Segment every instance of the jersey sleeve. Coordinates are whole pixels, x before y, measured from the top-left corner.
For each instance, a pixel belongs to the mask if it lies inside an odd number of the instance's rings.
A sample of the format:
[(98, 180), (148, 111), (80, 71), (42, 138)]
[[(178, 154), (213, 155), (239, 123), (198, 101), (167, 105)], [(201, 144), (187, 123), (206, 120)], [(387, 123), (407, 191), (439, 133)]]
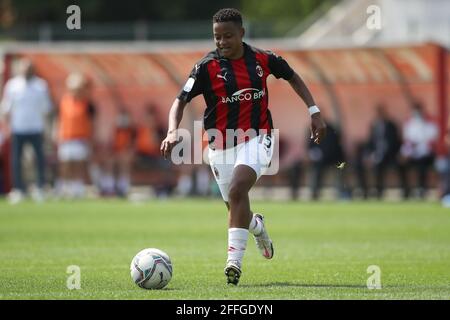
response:
[(186, 102), (190, 102), (193, 98), (203, 93), (203, 74), (204, 66), (201, 64), (196, 64), (192, 70), (187, 81), (177, 97), (179, 99)]
[(277, 55), (270, 51), (267, 51), (268, 55), (268, 64), (271, 74), (273, 74), (277, 79), (282, 78), (286, 80), (289, 80), (293, 78), (294, 72), (293, 70), (285, 60), (281, 57)]

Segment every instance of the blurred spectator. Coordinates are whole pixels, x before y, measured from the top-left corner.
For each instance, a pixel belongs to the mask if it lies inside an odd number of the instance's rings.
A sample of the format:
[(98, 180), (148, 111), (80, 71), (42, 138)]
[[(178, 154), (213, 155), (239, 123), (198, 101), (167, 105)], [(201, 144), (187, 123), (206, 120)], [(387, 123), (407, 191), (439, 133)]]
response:
[[(333, 168), (337, 171), (336, 166), (344, 162), (345, 161), (344, 152), (342, 145), (340, 132), (330, 123), (326, 120), (327, 130), (326, 137), (322, 140), (320, 144), (317, 144), (312, 141), (308, 134), (308, 158), (311, 164), (311, 177), (312, 199), (317, 200), (320, 195), (320, 191), (322, 187), (324, 174), (327, 169)], [(340, 199), (341, 198), (346, 198), (349, 196), (345, 188), (345, 183), (343, 173), (344, 172), (340, 171), (335, 173), (337, 174), (338, 186), (337, 186)]]
[(403, 166), (399, 162), (399, 153), (401, 145), (401, 139), (399, 131), (396, 124), (389, 118), (384, 105), (378, 105), (376, 109), (376, 118), (371, 128), (368, 146), (369, 150), (369, 162), (374, 170), (376, 189), (378, 198), (381, 199), (385, 188), (385, 175), (388, 168), (393, 167), (399, 176), (399, 180), (403, 190), (403, 196), (407, 198), (407, 189), (405, 171)]
[(290, 190), (290, 194), (291, 200), (295, 201), (298, 200), (300, 187), (300, 182), (302, 174), (302, 163), (301, 159), (297, 159), (296, 161), (289, 166), (286, 170), (286, 174), (289, 185)]
[(58, 158), (60, 166), (59, 179), (57, 186), (62, 195), (71, 198), (79, 198), (85, 196), (85, 181), (87, 174), (87, 163), (90, 153), (90, 149), (93, 133), (93, 123), (95, 115), (95, 108), (89, 98), (89, 83), (86, 77), (79, 73), (73, 73), (68, 76), (66, 83), (67, 91), (62, 98), (57, 112), (58, 124)]
[(137, 160), (140, 166), (146, 169), (150, 169), (153, 173), (153, 177), (151, 183), (154, 187), (157, 197), (164, 197), (170, 195), (175, 187), (176, 183), (173, 176), (174, 172), (171, 169), (171, 162), (164, 159), (160, 153), (160, 144), (165, 135), (165, 130), (158, 118), (156, 106), (150, 105), (145, 108), (144, 114), (137, 128), (136, 141)]
[(273, 158), (271, 165), (277, 165), (279, 174), (273, 175), (265, 175), (262, 179), (264, 187), (264, 197), (273, 195), (273, 187), (279, 186), (287, 182), (289, 187), (291, 200), (297, 200), (299, 195), (300, 183), (301, 179), (302, 159), (299, 153), (300, 149), (297, 142), (295, 144), (299, 148), (295, 148), (288, 139), (281, 135), (278, 135), (278, 145), (275, 146), (274, 153), (278, 151), (278, 159), (276, 160), (279, 164), (275, 164)]
[(112, 141), (96, 141), (95, 145), (93, 146), (92, 155), (90, 160), (88, 169), (91, 182), (95, 185), (97, 189), (99, 194), (103, 197), (115, 196), (114, 173), (114, 166), (115, 162), (113, 150)]
[(136, 150), (139, 156), (146, 158), (148, 161), (157, 162), (161, 159), (160, 151), (160, 147), (161, 139), (164, 134), (164, 128), (160, 124), (157, 117), (157, 112), (155, 106), (148, 106), (145, 110), (142, 120), (137, 129)]
[(116, 118), (116, 126), (114, 134), (114, 146), (113, 144), (116, 174), (115, 189), (116, 194), (121, 197), (125, 197), (128, 194), (131, 182), (131, 166), (134, 156), (134, 151), (136, 136), (136, 129), (129, 113), (125, 108), (121, 108)]
[(4, 194), (5, 192), (5, 183), (4, 172), (6, 164), (5, 164), (3, 159), (4, 155), (3, 153), (4, 153), (3, 149), (6, 137), (5, 139), (5, 136), (1, 123), (0, 124), (0, 194)]
[[(416, 102), (412, 108), (412, 117), (404, 124), (403, 131), (403, 143), (401, 147), (402, 162), (406, 165), (407, 174), (410, 168), (414, 168), (417, 172), (419, 195), (422, 199), (425, 197), (427, 189), (427, 174), (434, 161), (434, 149), (438, 134), (438, 129), (436, 124), (432, 121), (428, 119), (424, 112), (422, 105)], [(407, 187), (406, 195), (409, 195), (409, 187)]]
[(447, 155), (438, 159), (437, 164), (438, 170), (441, 176), (442, 196), (441, 202), (444, 207), (450, 208), (450, 122), (448, 122), (446, 131), (445, 140), (444, 140), (447, 151)]
[[(176, 190), (177, 194), (184, 197), (189, 196), (191, 197), (196, 196), (209, 196), (207, 195), (220, 196), (220, 191), (216, 195), (214, 187), (215, 181), (213, 184), (212, 173), (208, 164), (204, 163), (203, 164), (191, 165), (184, 164), (177, 166), (178, 175), (177, 179)], [(200, 147), (203, 153), (208, 150), (209, 146), (208, 140), (202, 138), (198, 142), (194, 137), (193, 142), (199, 144), (196, 146)], [(196, 145), (193, 145), (191, 150), (192, 154)]]
[(24, 146), (30, 144), (34, 150), (36, 163), (37, 183), (37, 190), (31, 195), (35, 201), (43, 201), (43, 189), (45, 182), (45, 160), (43, 148), (44, 133), (46, 116), (49, 112), (51, 108), (51, 103), (49, 95), (48, 86), (46, 81), (36, 76), (32, 62), (26, 58), (19, 61), (18, 70), (18, 75), (7, 82), (4, 89), (3, 98), (1, 104), (1, 113), (6, 116), (6, 120), (9, 124), (11, 135), (13, 188), (9, 195), (9, 201), (13, 204), (20, 202), (23, 198), (27, 189), (23, 181), (22, 172), (22, 162)]
[(367, 176), (367, 167), (366, 162), (369, 157), (370, 153), (369, 142), (360, 142), (356, 144), (356, 151), (353, 167), (355, 171), (356, 176), (357, 184), (360, 190), (363, 199), (367, 199), (369, 195), (368, 189)]
[(189, 197), (200, 196), (208, 196), (211, 192), (211, 182), (210, 171), (209, 167), (203, 164), (204, 165), (200, 165), (190, 166), (190, 168), (186, 165), (179, 168), (180, 173), (177, 181), (176, 190), (177, 194), (184, 197), (189, 196)]

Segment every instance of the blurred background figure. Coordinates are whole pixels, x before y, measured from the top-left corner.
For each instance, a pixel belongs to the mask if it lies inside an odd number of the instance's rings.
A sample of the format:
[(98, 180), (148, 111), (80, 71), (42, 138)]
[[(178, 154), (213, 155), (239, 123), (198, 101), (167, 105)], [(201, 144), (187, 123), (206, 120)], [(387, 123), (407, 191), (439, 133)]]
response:
[(137, 133), (136, 150), (139, 156), (146, 158), (147, 161), (155, 164), (158, 163), (161, 157), (159, 148), (160, 148), (161, 137), (164, 135), (164, 128), (161, 126), (157, 116), (157, 111), (155, 107), (150, 105), (145, 108), (143, 116), (139, 125), (137, 129)]
[(385, 179), (386, 173), (389, 168), (393, 168), (397, 174), (403, 191), (404, 198), (408, 197), (407, 190), (406, 179), (404, 167), (399, 163), (399, 153), (401, 145), (401, 136), (396, 124), (391, 120), (383, 104), (376, 105), (376, 117), (372, 125), (368, 145), (369, 154), (368, 161), (374, 175), (375, 180), (376, 194), (378, 199), (382, 199), (385, 188)]
[[(418, 194), (420, 198), (425, 198), (427, 189), (428, 170), (432, 167), (435, 155), (434, 149), (438, 136), (438, 126), (426, 116), (421, 103), (415, 102), (412, 107), (410, 119), (406, 121), (403, 127), (403, 143), (401, 147), (401, 158), (406, 170), (407, 179), (410, 169), (414, 169), (416, 171), (417, 179)], [(405, 195), (409, 196), (409, 186), (406, 187)]]
[(89, 93), (90, 88), (89, 83), (86, 77), (79, 73), (71, 73), (66, 80), (66, 85), (67, 91), (62, 97), (57, 114), (58, 151), (59, 169), (59, 179), (56, 185), (59, 194), (65, 197), (72, 198), (80, 198), (85, 196), (85, 183), (87, 175), (87, 163), (89, 158), (93, 134), (93, 124), (96, 111), (94, 106), (90, 100)]
[(136, 147), (138, 167), (139, 167), (151, 175), (142, 183), (152, 185), (157, 197), (165, 197), (170, 195), (177, 184), (174, 169), (170, 161), (163, 158), (160, 153), (160, 144), (165, 135), (165, 127), (162, 126), (158, 116), (156, 106), (149, 104), (145, 109), (141, 120), (137, 127), (136, 143)]
[(131, 172), (134, 155), (136, 136), (136, 129), (130, 114), (126, 108), (122, 107), (117, 114), (115, 123), (114, 142), (113, 148), (114, 152), (115, 172), (115, 193), (120, 197), (125, 197), (128, 195), (131, 183)]
[[(333, 106), (333, 120), (345, 119), (334, 123), (345, 136), (345, 154), (349, 161), (345, 170), (329, 170), (356, 181), (355, 197), (366, 198), (373, 195), (399, 201), (404, 200), (397, 187), (402, 187), (405, 198), (410, 194), (403, 165), (410, 164), (411, 178), (420, 169), (423, 182), (423, 159), (416, 161), (410, 153), (416, 146), (404, 144), (401, 164), (395, 155), (394, 125), (390, 119), (405, 120), (410, 112), (411, 94), (425, 104), (427, 112), (438, 119), (439, 131), (445, 131), (442, 120), (448, 111), (448, 67), (450, 56), (450, 25), (448, 21), (450, 0), (375, 0), (289, 0), (275, 9), (274, 1), (205, 1), (193, 11), (188, 2), (176, 2), (170, 12), (163, 6), (155, 6), (152, 1), (141, 1), (139, 6), (129, 7), (124, 11), (121, 1), (91, 0), (92, 5), (79, 5), (83, 15), (82, 28), (76, 31), (61, 27), (61, 13), (66, 13), (67, 5), (64, 1), (41, 2), (0, 0), (0, 89), (5, 97), (5, 83), (12, 73), (16, 59), (26, 57), (34, 63), (40, 77), (47, 81), (53, 102), (59, 102), (65, 92), (64, 80), (69, 71), (81, 71), (92, 80), (94, 90), (90, 95), (97, 107), (95, 141), (90, 158), (90, 181), (103, 196), (125, 194), (131, 181), (137, 194), (146, 193), (169, 194), (175, 184), (177, 195), (187, 196), (213, 194), (217, 192), (214, 180), (211, 187), (207, 185), (211, 178), (205, 165), (187, 169), (164, 160), (159, 156), (160, 134), (167, 125), (165, 115), (170, 107), (167, 94), (180, 90), (186, 75), (186, 67), (199, 60), (207, 50), (215, 49), (210, 30), (211, 14), (226, 5), (241, 10), (246, 18), (246, 39), (259, 47), (269, 46), (276, 54), (286, 55), (289, 63), (301, 67), (304, 82), (311, 87), (319, 107)], [(269, 99), (270, 105), (284, 108), (273, 108), (270, 116), (275, 127), (280, 129), (280, 174), (261, 178), (255, 196), (264, 199), (304, 199), (302, 191), (311, 187), (310, 180), (315, 180), (328, 187), (335, 181), (316, 172), (316, 179), (312, 178), (305, 160), (308, 152), (303, 136), (310, 118), (284, 86), (275, 85)], [(114, 127), (117, 112), (123, 104), (135, 120), (134, 156), (116, 146)], [(12, 173), (17, 171), (18, 162), (11, 162), (12, 143), (8, 128), (3, 147), (3, 191), (20, 190), (13, 184)], [(45, 177), (46, 184), (57, 184), (58, 166), (56, 144), (52, 149), (47, 142), (43, 147), (46, 156)], [(199, 96), (185, 112), (190, 118), (183, 127), (195, 120), (203, 121), (204, 101)], [(24, 160), (23, 176), (26, 181), (34, 180), (34, 166), (30, 172), (29, 156), (35, 153), (28, 146), (20, 157)], [(384, 119), (373, 109), (382, 100), (390, 117)], [(432, 169), (429, 184), (432, 199), (438, 186)], [(28, 45), (28, 41), (42, 44), (38, 52)], [(143, 117), (162, 116), (148, 125)], [(222, 115), (211, 109), (210, 120)], [(437, 150), (442, 151), (443, 138), (440, 134)], [(372, 14), (367, 12), (368, 7), (380, 9)], [(23, 121), (20, 127), (30, 125), (33, 121)], [(144, 111), (150, 103), (153, 113)], [(401, 136), (402, 131), (398, 123), (397, 135)], [(282, 149), (283, 139), (287, 142), (287, 147)], [(122, 50), (125, 42), (129, 50)], [(126, 173), (133, 166), (128, 178)]]
[(6, 143), (6, 134), (1, 122), (0, 123), (0, 195), (4, 194), (5, 192), (4, 187), (6, 183), (5, 182), (6, 178), (5, 176), (5, 172), (6, 164), (4, 159), (5, 157), (4, 153), (5, 154), (4, 150)]
[(369, 195), (368, 179), (368, 167), (367, 169), (368, 164), (368, 160), (370, 157), (370, 150), (368, 141), (359, 141), (356, 145), (355, 155), (353, 161), (352, 168), (353, 166), (357, 187), (357, 191), (359, 191), (360, 195), (363, 199), (368, 199)]
[(301, 159), (298, 159), (287, 168), (286, 171), (287, 180), (289, 184), (290, 192), (290, 199), (294, 201), (298, 200), (300, 187), (301, 185), (300, 181), (302, 173), (302, 163)]
[(44, 201), (43, 189), (45, 182), (45, 159), (43, 145), (46, 116), (50, 111), (52, 106), (49, 94), (47, 82), (35, 75), (34, 67), (31, 61), (27, 59), (21, 59), (18, 64), (18, 75), (9, 80), (5, 86), (1, 106), (2, 114), (5, 120), (5, 125), (8, 124), (11, 135), (11, 144), (13, 187), (9, 195), (9, 200), (11, 204), (16, 204), (22, 200), (27, 191), (27, 188), (23, 180), (23, 171), (22, 167), (23, 153), (25, 145), (31, 145), (34, 151), (36, 165), (37, 185), (37, 189), (32, 192), (32, 196), (35, 201)]
[(101, 197), (111, 197), (115, 195), (115, 186), (114, 173), (115, 157), (112, 143), (114, 141), (103, 141), (101, 142), (97, 142), (93, 148), (93, 153), (91, 158), (89, 162), (89, 168), (88, 168), (90, 180), (95, 186), (98, 192)]
[(441, 203), (443, 207), (450, 208), (450, 122), (447, 122), (447, 126), (444, 143), (447, 151), (446, 155), (440, 157), (437, 161), (437, 169), (440, 174), (441, 184)]
[(325, 174), (330, 168), (335, 170), (336, 175), (338, 198), (343, 199), (349, 197), (345, 184), (345, 179), (343, 171), (337, 171), (336, 166), (346, 161), (341, 141), (341, 134), (335, 126), (326, 119), (327, 131), (326, 136), (319, 145), (315, 144), (310, 138), (309, 133), (307, 139), (308, 152), (307, 152), (311, 177), (311, 181), (310, 183), (313, 200), (318, 200), (320, 196), (320, 192), (323, 186), (323, 181)]

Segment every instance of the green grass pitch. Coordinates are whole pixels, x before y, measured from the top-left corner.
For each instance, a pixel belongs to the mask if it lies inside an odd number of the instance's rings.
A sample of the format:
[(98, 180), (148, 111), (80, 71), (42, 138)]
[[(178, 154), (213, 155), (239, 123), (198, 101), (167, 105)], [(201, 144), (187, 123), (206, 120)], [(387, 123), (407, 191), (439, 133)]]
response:
[[(135, 204), (119, 200), (70, 202), (49, 202), (39, 205), (29, 202), (11, 206), (1, 199), (0, 206), (0, 299), (296, 299), (450, 299), (450, 210), (441, 208), (438, 203), (409, 202), (405, 203), (348, 203), (253, 202), (253, 211), (265, 213), (268, 230), (275, 244), (275, 257), (269, 261), (260, 256), (251, 237), (249, 241), (239, 286), (226, 286), (223, 273), (227, 243), (227, 221), (224, 204), (217, 200), (167, 200)], [(136, 286), (130, 278), (129, 265), (132, 258), (138, 251), (147, 247), (161, 248), (170, 255), (174, 268), (174, 277), (164, 290), (144, 290)], [(66, 286), (68, 265), (78, 265), (81, 271), (81, 290), (69, 290)], [(381, 290), (367, 289), (367, 267), (374, 264), (381, 269)]]

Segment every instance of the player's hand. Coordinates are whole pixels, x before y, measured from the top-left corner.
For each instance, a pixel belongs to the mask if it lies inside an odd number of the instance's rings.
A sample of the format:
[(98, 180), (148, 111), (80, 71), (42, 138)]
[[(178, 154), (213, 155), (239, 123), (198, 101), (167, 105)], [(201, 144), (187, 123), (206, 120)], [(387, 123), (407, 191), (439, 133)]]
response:
[(316, 113), (311, 116), (311, 139), (315, 142), (313, 143), (319, 144), (321, 141), (326, 135), (326, 125), (322, 118), (320, 114), (320, 112)]
[(162, 141), (160, 149), (161, 154), (165, 159), (169, 159), (171, 154), (172, 148), (179, 142), (175, 131), (172, 132), (167, 134), (166, 138)]

